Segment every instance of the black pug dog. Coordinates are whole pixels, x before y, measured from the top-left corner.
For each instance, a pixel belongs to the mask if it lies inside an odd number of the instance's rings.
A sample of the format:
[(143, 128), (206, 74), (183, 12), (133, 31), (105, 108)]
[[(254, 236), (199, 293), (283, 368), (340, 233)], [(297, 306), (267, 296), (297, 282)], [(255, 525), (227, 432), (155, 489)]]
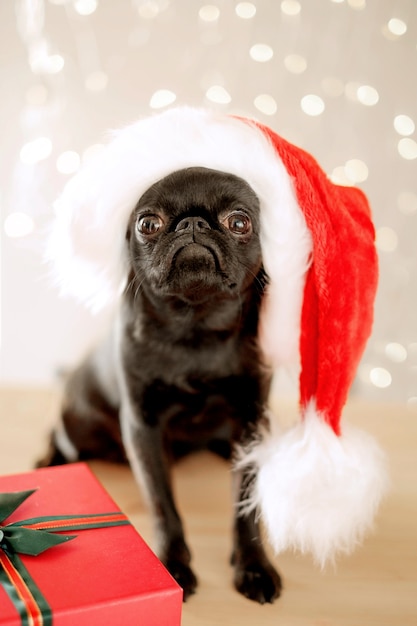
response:
[[(238, 176), (200, 167), (192, 167), (174, 172), (150, 187), (141, 197), (132, 212), (126, 235), (126, 244), (130, 266), (128, 282), (116, 322), (108, 339), (93, 352), (70, 377), (66, 389), (61, 423), (53, 434), (51, 450), (40, 466), (97, 458), (116, 461), (128, 459), (136, 478), (144, 488), (155, 519), (158, 556), (184, 590), (184, 600), (196, 591), (197, 580), (190, 566), (191, 557), (171, 488), (170, 465), (175, 458), (197, 449), (207, 448), (226, 457), (232, 456), (234, 448), (249, 443), (264, 416), (271, 377), (263, 363), (257, 343), (259, 308), (267, 282), (262, 263), (259, 235), (260, 223), (258, 198), (248, 184)], [(256, 513), (241, 516), (237, 510), (248, 489), (249, 475), (234, 471), (235, 511), (232, 560), (236, 590), (258, 603), (272, 602), (280, 595), (281, 579), (264, 552)]]

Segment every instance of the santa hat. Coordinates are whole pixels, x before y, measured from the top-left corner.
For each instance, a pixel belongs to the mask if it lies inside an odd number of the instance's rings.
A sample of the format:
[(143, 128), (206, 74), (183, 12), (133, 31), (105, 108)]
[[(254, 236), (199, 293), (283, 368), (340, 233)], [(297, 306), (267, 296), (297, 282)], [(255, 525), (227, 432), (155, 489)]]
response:
[(140, 121), (113, 134), (107, 146), (69, 181), (56, 204), (56, 218), (49, 242), (47, 257), (52, 260), (62, 293), (77, 296), (95, 311), (118, 302), (126, 282), (125, 233), (130, 213), (144, 191), (167, 174), (186, 167), (201, 166), (232, 173), (246, 180), (260, 199), (262, 260), (270, 281), (262, 305), (258, 339), (265, 359), (273, 369), (299, 362), (300, 420), (288, 430), (281, 431), (273, 418), (270, 430), (261, 433), (248, 449), (240, 451), (237, 467), (253, 470), (254, 478), (243, 512), (256, 509), (265, 524), (270, 541), (277, 552), (290, 547), (311, 552), (321, 565), (339, 551), (350, 552), (370, 526), (385, 489), (386, 477), (383, 455), (370, 436), (351, 427), (341, 428), (341, 413), (371, 329), (378, 270), (373, 227), (367, 200), (359, 189), (334, 185), (311, 156), (258, 122), (198, 109), (176, 108)]

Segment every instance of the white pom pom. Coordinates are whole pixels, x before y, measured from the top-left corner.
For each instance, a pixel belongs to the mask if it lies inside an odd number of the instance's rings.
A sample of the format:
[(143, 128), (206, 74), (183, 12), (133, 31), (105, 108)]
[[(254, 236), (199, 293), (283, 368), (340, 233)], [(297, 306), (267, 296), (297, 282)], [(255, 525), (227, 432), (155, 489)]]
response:
[(338, 553), (350, 553), (362, 539), (365, 533), (372, 525), (376, 511), (387, 488), (387, 473), (383, 453), (370, 435), (352, 427), (346, 428), (341, 437), (337, 437), (333, 431), (316, 411), (312, 402), (306, 412), (304, 420), (283, 433), (269, 433), (241, 457), (237, 464), (239, 470), (246, 466), (254, 468), (255, 478), (253, 490), (242, 508), (242, 513), (257, 509), (265, 525), (270, 543), (277, 553), (289, 549), (312, 553), (315, 561), (323, 567), (326, 562), (333, 560)]

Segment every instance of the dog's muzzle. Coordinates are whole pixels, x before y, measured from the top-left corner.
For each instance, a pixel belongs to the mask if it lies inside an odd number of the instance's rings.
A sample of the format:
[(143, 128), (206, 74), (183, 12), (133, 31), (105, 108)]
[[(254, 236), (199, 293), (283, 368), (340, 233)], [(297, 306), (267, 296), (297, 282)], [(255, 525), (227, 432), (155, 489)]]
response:
[(200, 300), (212, 296), (217, 292), (223, 291), (225, 275), (222, 269), (221, 252), (211, 235), (211, 226), (205, 219), (199, 216), (187, 216), (179, 221), (174, 228), (177, 238), (175, 248), (172, 252), (172, 257), (169, 261), (170, 269), (167, 284), (175, 290), (177, 296), (184, 297), (188, 300)]
[(200, 279), (214, 273), (221, 271), (219, 257), (210, 238), (209, 232), (211, 228), (208, 222), (200, 216), (187, 216), (179, 221), (175, 228), (175, 232), (180, 236), (179, 246), (175, 252), (171, 265), (173, 270), (180, 270), (184, 276), (184, 271), (190, 274), (190, 280), (193, 274), (196, 279), (200, 274)]

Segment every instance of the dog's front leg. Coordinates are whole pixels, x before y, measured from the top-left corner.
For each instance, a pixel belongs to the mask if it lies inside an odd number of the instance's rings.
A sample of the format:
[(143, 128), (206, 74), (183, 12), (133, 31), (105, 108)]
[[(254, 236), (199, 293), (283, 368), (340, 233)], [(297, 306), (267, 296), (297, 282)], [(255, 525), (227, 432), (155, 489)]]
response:
[(256, 510), (244, 515), (239, 512), (239, 504), (246, 498), (249, 482), (252, 478), (247, 471), (235, 470), (233, 474), (233, 483), (236, 502), (236, 510), (234, 522), (232, 564), (234, 568), (234, 583), (237, 590), (246, 597), (261, 604), (273, 602), (280, 594), (282, 587), (280, 576), (268, 559), (263, 547)]
[(125, 398), (122, 403), (120, 416), (123, 440), (131, 468), (137, 481), (140, 485), (147, 500), (154, 518), (157, 544), (156, 551), (161, 560), (182, 588), (184, 601), (195, 592), (197, 585), (197, 580), (190, 566), (191, 555), (185, 540), (182, 522), (175, 505), (171, 484), (169, 465), (164, 452), (162, 429), (159, 425), (150, 425), (145, 423), (137, 413), (131, 400)]

